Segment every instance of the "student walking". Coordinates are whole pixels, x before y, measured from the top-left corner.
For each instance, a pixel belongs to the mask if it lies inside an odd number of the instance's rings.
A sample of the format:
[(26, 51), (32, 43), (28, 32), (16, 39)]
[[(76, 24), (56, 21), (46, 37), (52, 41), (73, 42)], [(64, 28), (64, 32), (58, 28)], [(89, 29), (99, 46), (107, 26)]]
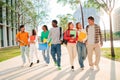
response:
[(23, 62), (22, 66), (25, 66), (26, 61), (26, 57), (27, 57), (29, 62), (30, 62), (29, 58), (29, 54), (28, 49), (29, 41), (28, 43), (29, 36), (28, 32), (25, 31), (25, 29), (24, 25), (21, 25), (20, 27), (20, 31), (17, 33), (16, 38), (16, 42), (19, 42), (21, 53), (22, 60)]
[(76, 22), (76, 27), (78, 34), (77, 48), (78, 57), (78, 61), (82, 70), (84, 70), (84, 60), (85, 60), (87, 55), (85, 41), (87, 40), (87, 36), (86, 29), (85, 31), (80, 23), (79, 21), (77, 24)]
[[(44, 24), (42, 28), (43, 32), (41, 34), (41, 42), (45, 42), (45, 40), (48, 41), (48, 37), (49, 33), (48, 27), (45, 25)], [(50, 56), (49, 55), (50, 49), (49, 45), (47, 49), (48, 50), (43, 50), (42, 53), (44, 60), (48, 65), (50, 62)]]
[[(88, 58), (89, 64), (91, 69), (94, 69), (94, 64), (98, 70), (99, 68), (100, 55), (101, 53), (100, 46), (102, 46), (103, 45), (102, 36), (100, 28), (100, 26), (98, 26), (98, 25), (94, 23), (94, 17), (90, 16), (89, 18), (88, 16), (88, 22), (89, 24), (86, 28), (87, 33), (88, 37), (87, 41), (86, 45), (87, 44)], [(95, 61), (94, 63), (92, 57), (93, 55), (93, 51), (95, 51)]]
[(68, 28), (64, 33), (64, 40), (67, 40), (67, 47), (70, 59), (71, 69), (74, 70), (74, 59), (75, 61), (77, 51), (76, 50), (76, 44), (78, 36), (77, 31), (73, 29), (74, 27), (73, 23), (71, 22), (68, 23)]
[(30, 47), (30, 67), (32, 67), (33, 63), (33, 59), (34, 53), (37, 59), (37, 63), (39, 63), (39, 60), (37, 52), (37, 38), (38, 40), (37, 35), (35, 29), (33, 29), (32, 32), (32, 34), (29, 39)]
[(62, 36), (60, 32), (61, 32), (60, 29), (61, 28), (57, 26), (58, 22), (55, 20), (53, 20), (52, 23), (53, 28), (51, 28), (48, 39), (52, 39), (51, 44), (51, 54), (55, 64), (56, 65), (58, 66), (58, 70), (61, 70), (61, 46)]

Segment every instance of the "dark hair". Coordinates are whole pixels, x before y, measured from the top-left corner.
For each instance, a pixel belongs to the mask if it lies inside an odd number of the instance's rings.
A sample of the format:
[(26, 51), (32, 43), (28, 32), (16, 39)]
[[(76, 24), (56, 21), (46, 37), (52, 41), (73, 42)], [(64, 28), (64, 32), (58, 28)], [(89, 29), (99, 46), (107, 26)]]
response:
[(90, 16), (90, 17), (87, 18), (94, 21), (94, 17)]
[(20, 32), (21, 28), (24, 28), (24, 25), (20, 25), (19, 30)]
[(68, 25), (68, 30), (70, 30), (70, 26), (72, 23), (73, 22), (69, 22)]
[(32, 35), (36, 35), (36, 30), (34, 29), (32, 29)]
[(43, 27), (45, 27), (48, 32), (48, 28), (47, 25), (43, 25)]
[(53, 23), (57, 24), (58, 23), (57, 20), (52, 20)]
[(76, 28), (79, 29), (78, 26), (79, 23), (80, 25), (80, 22), (77, 22), (76, 24)]

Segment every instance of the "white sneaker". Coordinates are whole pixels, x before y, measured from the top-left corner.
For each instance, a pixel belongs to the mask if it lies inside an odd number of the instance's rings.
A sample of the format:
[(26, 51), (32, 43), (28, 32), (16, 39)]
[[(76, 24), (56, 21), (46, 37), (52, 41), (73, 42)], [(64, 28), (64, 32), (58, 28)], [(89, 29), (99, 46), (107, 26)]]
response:
[(92, 66), (90, 66), (90, 69), (94, 70), (94, 67)]
[(96, 69), (99, 70), (100, 69), (98, 65), (95, 65)]
[(21, 67), (25, 67), (25, 63), (24, 62), (21, 66)]
[(83, 70), (84, 70), (84, 66), (83, 68), (80, 69)]

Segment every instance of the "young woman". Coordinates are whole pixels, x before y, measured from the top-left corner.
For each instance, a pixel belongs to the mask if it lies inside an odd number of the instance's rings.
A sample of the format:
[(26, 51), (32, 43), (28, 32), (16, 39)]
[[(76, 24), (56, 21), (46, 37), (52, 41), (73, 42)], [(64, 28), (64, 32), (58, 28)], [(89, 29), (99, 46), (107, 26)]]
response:
[[(43, 31), (41, 34), (41, 42), (44, 42), (48, 39), (49, 31), (46, 25), (43, 25), (42, 29)], [(50, 47), (47, 48), (49, 49), (45, 50), (42, 51), (43, 57), (46, 63), (49, 64), (50, 62), (50, 58), (49, 54), (50, 48), (49, 50)]]
[(70, 59), (71, 69), (74, 70), (74, 61), (76, 56), (77, 50), (76, 52), (76, 47), (77, 37), (78, 39), (77, 31), (73, 29), (74, 27), (73, 23), (71, 22), (68, 23), (68, 28), (65, 32), (64, 35), (64, 39), (67, 40), (67, 48), (69, 53)]
[(78, 40), (77, 45), (78, 59), (79, 63), (82, 70), (84, 70), (84, 62), (83, 62), (85, 59), (87, 55), (86, 50), (85, 42), (87, 38), (87, 36), (86, 31), (85, 31), (79, 21), (77, 24), (76, 22), (76, 27), (78, 34)]
[(33, 63), (33, 55), (35, 54), (37, 59), (37, 63), (39, 63), (39, 61), (37, 51), (37, 47), (36, 42), (37, 44), (37, 38), (38, 40), (37, 35), (35, 29), (32, 30), (32, 35), (31, 35), (29, 40), (30, 46), (30, 63), (31, 61), (30, 67), (32, 67)]

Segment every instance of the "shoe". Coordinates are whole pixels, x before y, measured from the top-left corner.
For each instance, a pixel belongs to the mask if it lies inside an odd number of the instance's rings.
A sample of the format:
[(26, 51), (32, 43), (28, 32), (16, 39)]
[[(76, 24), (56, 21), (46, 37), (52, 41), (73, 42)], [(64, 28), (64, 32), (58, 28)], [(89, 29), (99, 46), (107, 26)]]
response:
[(56, 65), (54, 66), (57, 66), (57, 62), (53, 63)]
[(99, 70), (100, 69), (98, 65), (95, 65), (96, 69)]
[(31, 63), (29, 67), (32, 67), (33, 63)]
[(74, 70), (74, 66), (71, 66), (71, 69)]
[(58, 67), (58, 70), (61, 70), (61, 67)]
[(89, 69), (94, 70), (94, 67), (92, 66), (89, 67), (91, 68)]
[(26, 64), (24, 62), (21, 66), (21, 67), (25, 67)]
[(37, 60), (37, 64), (38, 63), (41, 61)]
[(84, 67), (82, 67), (81, 70), (84, 70)]

